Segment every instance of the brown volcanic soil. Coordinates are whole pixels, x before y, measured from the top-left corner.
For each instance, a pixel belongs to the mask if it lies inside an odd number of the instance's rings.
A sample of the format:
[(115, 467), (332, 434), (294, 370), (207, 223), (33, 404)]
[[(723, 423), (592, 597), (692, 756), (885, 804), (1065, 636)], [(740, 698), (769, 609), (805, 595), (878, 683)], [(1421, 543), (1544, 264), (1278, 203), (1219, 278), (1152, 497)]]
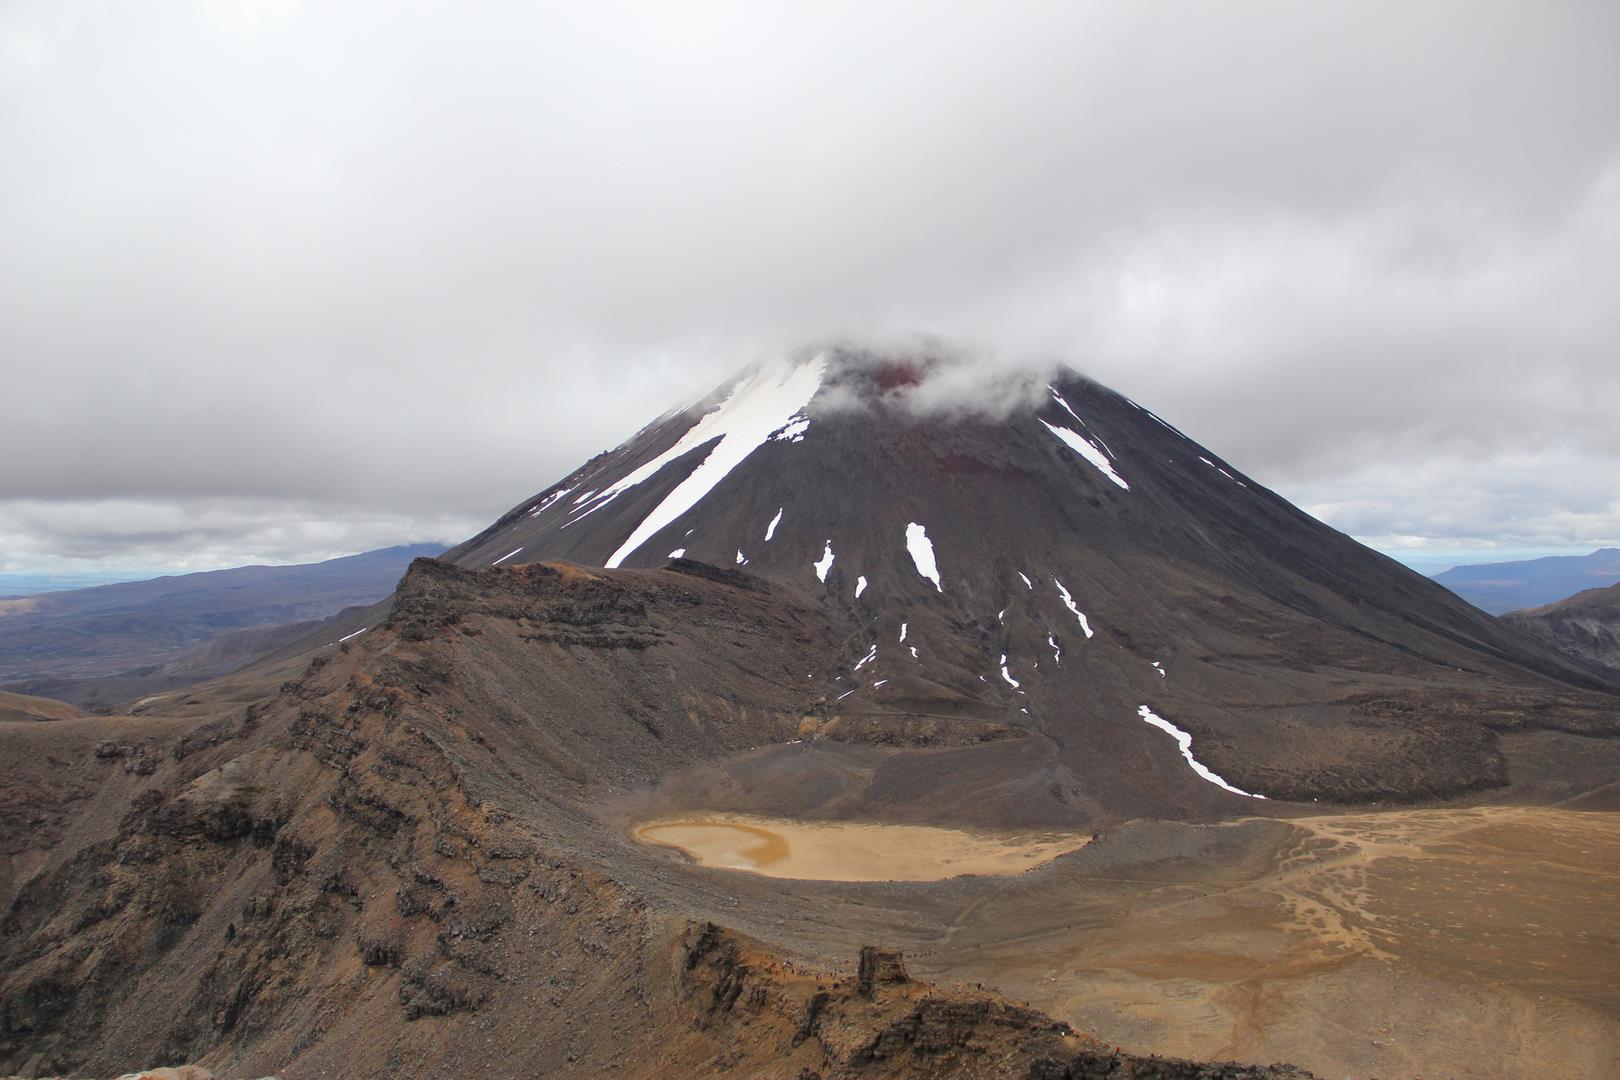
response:
[[(550, 563), (472, 572), (420, 560), (404, 581), (389, 621), (343, 645), (174, 697), (153, 714), (0, 726), (7, 915), (0, 927), (0, 1068), (98, 1075), (190, 1060), (235, 1075), (392, 1075), (1150, 1076), (1291, 1075), (1116, 1058), (1061, 1023), (1138, 1054), (1292, 1061), (1326, 1073), (1609, 1076), (1615, 1063), (1614, 937), (1604, 913), (1620, 870), (1612, 815), (1514, 807), (1325, 815), (1306, 804), (1236, 802), (1274, 817), (1206, 824), (1112, 820), (1065, 792), (1064, 775), (1102, 784), (1117, 762), (1063, 774), (1054, 737), (1016, 711), (863, 711), (861, 723), (839, 724), (828, 676), (846, 662), (850, 633), (793, 588), (699, 565), (609, 573)], [(637, 821), (694, 811), (1004, 828), (1103, 828), (1102, 839), (1027, 874), (908, 883), (803, 882), (706, 868), (630, 838)], [(1588, 733), (1599, 706), (1582, 699), (1567, 731), (1536, 719), (1547, 700), (1479, 692), (1478, 706), (1503, 711), (1477, 738), (1500, 756), (1506, 799), (1564, 799), (1615, 776), (1617, 741)], [(868, 942), (903, 948), (922, 983), (852, 978), (856, 949)], [(1175, 779), (1187, 772), (1167, 737), (1141, 743)], [(1367, 708), (1396, 713), (1410, 701), (1393, 692)], [(1160, 783), (1157, 769), (1111, 783)]]

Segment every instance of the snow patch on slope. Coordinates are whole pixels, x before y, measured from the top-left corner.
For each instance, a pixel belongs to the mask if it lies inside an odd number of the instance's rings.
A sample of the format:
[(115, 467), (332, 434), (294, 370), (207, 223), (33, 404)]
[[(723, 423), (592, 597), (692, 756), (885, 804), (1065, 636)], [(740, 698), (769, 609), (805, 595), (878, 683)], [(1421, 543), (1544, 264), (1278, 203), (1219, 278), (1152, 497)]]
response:
[(1099, 470), (1112, 482), (1123, 489), (1129, 490), (1129, 485), (1115, 470), (1105, 453), (1084, 437), (1068, 429), (1050, 424), (1040, 419), (1041, 424), (1078, 454)]
[(1054, 386), (1048, 385), (1048, 389), (1057, 403), (1078, 423), (1084, 428), (1091, 438), (1095, 438), (1111, 459), (1114, 455), (1104, 440), (1094, 432), (1069, 404), (1059, 391)]
[(494, 560), (490, 565), (493, 566), (501, 564), (521, 552), (524, 548), (520, 547)]
[(553, 504), (576, 489), (571, 487), (553, 493), (542, 500), (528, 512), (530, 516), (537, 516)]
[(907, 548), (919, 574), (934, 583), (938, 591), (943, 592), (932, 542), (927, 535), (925, 526), (912, 522), (906, 526), (906, 540)]
[(854, 596), (858, 599), (866, 589), (868, 583), (866, 577), (863, 575), (858, 577)]
[(1078, 609), (1071, 595), (1062, 582), (1054, 577), (1054, 581), (1061, 595), (1061, 599), (1065, 605), (1076, 617), (1087, 639), (1093, 638), (1093, 631), (1089, 625), (1086, 615)]
[(795, 443), (802, 442), (810, 424), (809, 420), (802, 411), (790, 418), (788, 423), (769, 436), (769, 441)]
[(1228, 479), (1245, 488), (1249, 486), (1206, 457), (1199, 455), (1199, 460), (1215, 470)]
[(1002, 677), (1012, 688), (1019, 689), (1020, 683), (1011, 675), (1007, 665), (1007, 656), (1005, 653), (1000, 656), (999, 664)]
[(595, 495), (587, 514), (603, 507), (625, 491), (651, 478), (670, 462), (706, 444), (714, 442), (703, 461), (648, 514), (603, 565), (616, 568), (650, 538), (694, 506), (761, 445), (802, 412), (819, 389), (826, 366), (825, 355), (791, 368), (763, 369), (738, 382), (717, 408), (703, 416), (669, 449)]
[(775, 531), (782, 518), (783, 514), (785, 508), (779, 508), (776, 514), (769, 523), (764, 536), (764, 541), (769, 543), (772, 539)]
[(1141, 705), (1138, 711), (1141, 718), (1146, 722), (1172, 735), (1178, 744), (1182, 755), (1191, 767), (1200, 777), (1233, 793), (1246, 797), (1265, 800), (1265, 796), (1244, 791), (1232, 785), (1206, 767), (1193, 756), (1191, 749), (1192, 739), (1190, 735), (1156, 714), (1146, 705)]
[(827, 575), (835, 559), (830, 539), (826, 541), (822, 559), (812, 564), (819, 581), (825, 583)]

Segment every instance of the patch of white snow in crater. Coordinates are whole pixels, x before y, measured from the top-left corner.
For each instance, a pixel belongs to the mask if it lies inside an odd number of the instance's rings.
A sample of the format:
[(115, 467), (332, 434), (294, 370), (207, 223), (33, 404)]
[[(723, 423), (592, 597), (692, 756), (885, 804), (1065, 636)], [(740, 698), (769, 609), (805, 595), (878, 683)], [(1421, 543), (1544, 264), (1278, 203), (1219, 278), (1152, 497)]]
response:
[(687, 549), (683, 547), (672, 550), (667, 557), (671, 559), (676, 559), (684, 557)]
[(1050, 424), (1040, 419), (1041, 424), (1078, 454), (1099, 470), (1111, 481), (1122, 489), (1129, 490), (1129, 485), (1114, 469), (1107, 456), (1097, 447), (1084, 437), (1068, 429)]
[(913, 521), (906, 526), (906, 542), (908, 551), (920, 575), (934, 583), (938, 591), (943, 592), (933, 546), (924, 526)]
[(342, 643), (348, 641), (353, 638), (358, 636), (366, 631), (370, 627), (363, 627), (358, 630), (339, 638), (337, 643)]
[(804, 410), (820, 387), (827, 360), (824, 354), (794, 367), (764, 368), (740, 380), (720, 404), (693, 424), (671, 448), (596, 494), (588, 513), (601, 508), (625, 491), (653, 477), (670, 462), (702, 446), (713, 443), (703, 461), (650, 512), (603, 565), (614, 569), (649, 539), (693, 507), (772, 435)]
[(785, 508), (779, 508), (776, 514), (769, 523), (764, 536), (764, 541), (769, 543), (772, 539), (775, 531), (782, 518), (783, 514)]
[(1026, 586), (1026, 588), (1032, 591), (1034, 587), (1030, 578), (1021, 571), (1017, 571), (1018, 575)]
[(1000, 672), (1003, 678), (1012, 688), (1017, 689), (1020, 687), (1020, 683), (1011, 675), (1007, 665), (1007, 654), (1001, 654), (999, 663), (1000, 665)]
[(821, 582), (825, 583), (827, 575), (835, 559), (830, 540), (826, 540), (822, 559), (812, 564), (818, 578)]
[(520, 547), (493, 561), (490, 566), (498, 565), (520, 553), (524, 549)]
[(1093, 636), (1093, 632), (1088, 622), (1086, 615), (1078, 609), (1071, 595), (1062, 582), (1054, 577), (1054, 581), (1061, 595), (1061, 599), (1065, 605), (1076, 617), (1085, 635), (1089, 639)]
[(1138, 711), (1141, 718), (1146, 722), (1172, 735), (1178, 744), (1182, 755), (1191, 767), (1200, 777), (1233, 793), (1246, 797), (1265, 800), (1265, 796), (1244, 791), (1230, 784), (1198, 761), (1193, 755), (1191, 749), (1192, 739), (1190, 735), (1156, 714), (1146, 705), (1141, 705)]
[(749, 560), (740, 549), (736, 551), (736, 564), (740, 566), (747, 565)]
[(860, 660), (855, 665), (854, 670), (858, 671), (868, 663), (875, 659), (879, 647), (874, 643), (868, 653)]
[(865, 590), (868, 582), (866, 577), (863, 575), (858, 577), (855, 592), (855, 597), (859, 598)]

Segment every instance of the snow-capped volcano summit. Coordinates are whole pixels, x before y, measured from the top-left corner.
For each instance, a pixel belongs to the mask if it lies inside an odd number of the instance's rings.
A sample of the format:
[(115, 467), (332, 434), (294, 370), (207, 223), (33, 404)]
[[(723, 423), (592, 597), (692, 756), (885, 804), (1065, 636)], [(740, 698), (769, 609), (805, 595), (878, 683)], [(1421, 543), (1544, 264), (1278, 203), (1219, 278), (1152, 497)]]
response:
[[(1235, 799), (1345, 797), (1451, 790), (1493, 782), (1501, 768), (1487, 703), (1449, 709), (1451, 728), (1428, 720), (1418, 700), (1448, 681), (1468, 689), (1595, 685), (1590, 674), (1488, 619), (1444, 590), (1308, 516), (1137, 403), (1072, 372), (976, 385), (953, 360), (830, 349), (748, 368), (691, 408), (672, 412), (524, 503), (447, 557), (468, 568), (562, 559), (605, 568), (658, 568), (681, 558), (733, 569), (817, 598), (843, 639), (841, 665), (805, 673), (809, 702), (832, 715), (871, 711), (957, 717), (1041, 735), (1056, 751), (1034, 774), (1051, 799), (1089, 799), (1113, 812), (1200, 811)], [(1017, 796), (1036, 780), (1022, 767)]]

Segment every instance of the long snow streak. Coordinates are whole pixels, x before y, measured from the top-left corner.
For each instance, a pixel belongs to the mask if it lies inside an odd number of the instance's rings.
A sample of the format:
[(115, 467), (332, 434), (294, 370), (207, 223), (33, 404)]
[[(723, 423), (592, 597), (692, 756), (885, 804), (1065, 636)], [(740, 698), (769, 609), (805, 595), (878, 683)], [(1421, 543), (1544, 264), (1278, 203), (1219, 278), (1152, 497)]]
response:
[(908, 622), (902, 622), (899, 638), (899, 643), (904, 643), (906, 640), (909, 626)]
[(855, 589), (855, 597), (858, 599), (866, 589), (868, 583), (866, 577), (863, 575), (858, 577), (857, 583)]
[(827, 575), (835, 559), (830, 540), (825, 543), (822, 559), (812, 564), (819, 580), (825, 584)]
[(1112, 459), (1113, 455), (1111, 449), (1101, 437), (1096, 435), (1085, 421), (1079, 416), (1062, 395), (1054, 386), (1049, 385), (1048, 389), (1056, 402), (1100, 444), (1102, 448)]
[(1060, 646), (1053, 635), (1048, 635), (1048, 642), (1054, 653), (1054, 659), (1056, 663), (1061, 664), (1061, 659), (1062, 651)]
[(1029, 590), (1033, 590), (1034, 586), (1030, 578), (1022, 572), (1018, 571), (1018, 575)]
[(1011, 675), (1007, 665), (1007, 654), (1001, 654), (999, 662), (1000, 668), (1000, 672), (1003, 678), (1012, 688), (1017, 689), (1020, 687), (1020, 683)]
[(338, 639), (338, 643), (346, 642), (358, 636), (366, 631), (370, 627), (361, 627), (360, 629), (353, 632)]
[(779, 508), (776, 514), (769, 523), (766, 531), (764, 537), (765, 542), (771, 542), (775, 531), (782, 518), (783, 514), (785, 508)]
[(920, 575), (934, 583), (938, 591), (943, 592), (933, 546), (923, 525), (913, 522), (906, 526), (906, 542), (908, 550)]
[(1107, 456), (1097, 447), (1084, 437), (1066, 428), (1056, 426), (1040, 420), (1041, 424), (1077, 453), (1093, 465), (1111, 481), (1122, 489), (1129, 490), (1129, 485), (1114, 469)]
[(1054, 577), (1054, 581), (1061, 595), (1062, 600), (1065, 605), (1076, 617), (1087, 639), (1093, 637), (1093, 632), (1089, 625), (1086, 615), (1078, 609), (1071, 595), (1062, 582)]
[(1176, 740), (1182, 755), (1191, 767), (1200, 777), (1233, 793), (1250, 798), (1265, 799), (1265, 796), (1244, 791), (1230, 784), (1201, 763), (1193, 755), (1191, 749), (1192, 740), (1191, 736), (1156, 714), (1146, 705), (1141, 705), (1138, 711), (1141, 718), (1146, 722), (1170, 734)]
[(614, 569), (650, 538), (694, 506), (767, 439), (800, 413), (819, 389), (826, 363), (825, 355), (790, 369), (764, 369), (739, 382), (716, 409), (704, 415), (672, 447), (610, 486), (596, 493), (587, 513), (596, 511), (628, 489), (651, 478), (670, 462), (705, 444), (714, 443), (702, 462), (649, 513), (603, 565)]
[(490, 566), (498, 565), (520, 553), (524, 549), (520, 547), (493, 561)]
[(1199, 460), (1240, 486), (1247, 487), (1248, 485), (1231, 474), (1211, 460), (1200, 455)]
[(855, 664), (854, 670), (858, 671), (868, 663), (875, 659), (879, 647), (874, 643), (867, 654)]

